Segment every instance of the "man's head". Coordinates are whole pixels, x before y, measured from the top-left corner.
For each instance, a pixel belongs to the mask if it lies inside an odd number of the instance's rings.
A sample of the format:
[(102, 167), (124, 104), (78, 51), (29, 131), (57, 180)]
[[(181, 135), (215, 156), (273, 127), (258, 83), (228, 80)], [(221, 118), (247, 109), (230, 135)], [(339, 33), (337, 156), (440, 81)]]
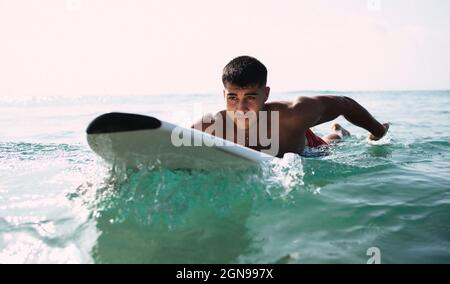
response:
[(223, 69), (222, 80), (224, 86), (228, 83), (240, 87), (257, 86), (262, 87), (266, 87), (267, 77), (267, 70), (265, 66), (259, 61), (255, 58), (248, 56), (239, 56), (230, 61)]
[[(268, 99), (270, 88), (266, 86), (267, 80), (267, 69), (261, 62), (254, 58), (249, 56), (240, 56), (230, 61), (223, 69), (222, 80), (224, 87), (224, 96), (226, 100), (226, 107), (228, 112), (241, 112), (245, 114), (249, 112), (253, 112), (257, 114), (259, 111), (264, 110), (264, 104)], [(246, 128), (248, 127), (248, 123), (246, 123)]]

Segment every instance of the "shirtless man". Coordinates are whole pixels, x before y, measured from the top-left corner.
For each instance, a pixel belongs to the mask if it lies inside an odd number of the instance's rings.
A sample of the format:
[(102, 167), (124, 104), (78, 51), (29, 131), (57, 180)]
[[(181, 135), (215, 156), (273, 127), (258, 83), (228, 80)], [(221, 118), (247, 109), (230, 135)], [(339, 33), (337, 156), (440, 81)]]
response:
[[(268, 146), (261, 143), (261, 130), (267, 131), (267, 137), (274, 141), (274, 135), (278, 144), (272, 155), (280, 157), (289, 152), (296, 153), (303, 155), (306, 147), (311, 148), (322, 147), (338, 141), (350, 133), (335, 122), (332, 126), (331, 133), (321, 138), (315, 135), (309, 128), (335, 119), (341, 115), (354, 125), (364, 128), (370, 132), (368, 139), (373, 140), (379, 140), (385, 135), (389, 127), (389, 123), (381, 124), (364, 108), (351, 98), (343, 96), (331, 96), (299, 97), (290, 102), (267, 102), (271, 88), (267, 86), (267, 68), (255, 58), (247, 56), (240, 56), (229, 62), (223, 69), (222, 80), (224, 87), (223, 95), (226, 101), (226, 110), (222, 110), (213, 116), (207, 115), (191, 127), (259, 151), (265, 151)], [(259, 136), (256, 142), (251, 143), (250, 134), (253, 128)], [(266, 114), (267, 119), (262, 119), (262, 113)], [(241, 133), (244, 139), (239, 139)], [(233, 126), (230, 132), (229, 125)], [(279, 131), (274, 131), (275, 127)]]

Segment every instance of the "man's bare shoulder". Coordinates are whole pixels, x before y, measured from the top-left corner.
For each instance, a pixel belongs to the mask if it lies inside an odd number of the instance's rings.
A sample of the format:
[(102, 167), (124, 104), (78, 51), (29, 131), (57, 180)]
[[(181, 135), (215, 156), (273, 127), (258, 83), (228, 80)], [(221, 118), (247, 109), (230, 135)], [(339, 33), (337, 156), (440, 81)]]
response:
[(266, 105), (266, 109), (270, 111), (279, 111), (281, 116), (282, 115), (288, 117), (298, 115), (300, 110), (306, 110), (312, 103), (314, 99), (315, 98), (307, 97), (298, 97), (291, 101), (275, 102), (267, 103)]
[(225, 116), (227, 111), (225, 110), (220, 110), (222, 111), (218, 111), (214, 116), (214, 120), (223, 119)]
[(316, 102), (320, 97), (315, 96), (315, 97), (300, 96), (293, 100), (292, 107), (293, 108), (297, 110), (305, 110), (310, 108), (314, 102)]
[(278, 111), (279, 115), (280, 122), (280, 126), (284, 129), (291, 129), (296, 127), (296, 122), (298, 119), (298, 113), (295, 109), (295, 101), (278, 101), (276, 102), (271, 102), (266, 104), (266, 109), (269, 111)]
[(285, 128), (293, 130), (294, 129), (306, 129), (311, 115), (314, 113), (315, 103), (319, 97), (312, 97), (300, 96), (288, 102), (276, 102), (269, 104), (271, 105), (270, 109), (279, 111), (280, 118), (280, 122), (283, 126)]
[(327, 106), (337, 107), (344, 104), (348, 98), (344, 96), (337, 96), (323, 95), (321, 96), (301, 96), (296, 98), (293, 103), (296, 109), (301, 109), (307, 111), (316, 112), (321, 108)]
[(292, 108), (294, 109), (295, 114), (300, 116), (304, 120), (311, 122), (313, 122), (317, 120), (328, 106), (331, 106), (334, 101), (331, 96), (301, 96), (296, 98), (293, 102)]
[(291, 116), (293, 113), (293, 102), (291, 101), (277, 101), (275, 102), (266, 103), (265, 105), (265, 109), (270, 112), (275, 111), (279, 112), (280, 119), (284, 119)]
[(276, 101), (274, 102), (270, 102), (265, 104), (265, 108), (269, 111), (282, 111), (288, 108), (293, 103), (289, 101)]
[(290, 101), (281, 101), (271, 102), (266, 104), (266, 108), (270, 111), (284, 111), (288, 112), (301, 108), (305, 108), (309, 106), (320, 98), (321, 97), (312, 97), (300, 96)]

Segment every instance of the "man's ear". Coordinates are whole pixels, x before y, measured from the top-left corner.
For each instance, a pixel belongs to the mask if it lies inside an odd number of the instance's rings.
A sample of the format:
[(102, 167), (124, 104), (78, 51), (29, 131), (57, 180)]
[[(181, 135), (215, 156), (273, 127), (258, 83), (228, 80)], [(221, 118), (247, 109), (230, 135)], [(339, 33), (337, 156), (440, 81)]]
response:
[(269, 96), (270, 92), (270, 88), (271, 87), (267, 86), (265, 88), (265, 95), (264, 102), (266, 102)]
[(223, 90), (223, 94), (224, 100), (226, 98), (226, 94), (225, 90)]

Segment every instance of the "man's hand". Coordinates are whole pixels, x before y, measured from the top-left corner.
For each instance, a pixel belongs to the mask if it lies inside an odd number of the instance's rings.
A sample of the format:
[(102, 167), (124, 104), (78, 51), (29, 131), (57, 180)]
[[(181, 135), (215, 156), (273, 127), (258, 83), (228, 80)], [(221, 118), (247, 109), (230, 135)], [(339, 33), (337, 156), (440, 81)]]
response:
[(390, 125), (388, 124), (390, 123), (383, 123), (382, 125), (384, 126), (385, 130), (383, 134), (384, 135), (382, 135), (378, 137), (373, 135), (374, 134), (369, 134), (368, 139), (369, 137), (369, 140), (375, 141), (379, 140), (383, 137), (385, 136), (385, 135), (388, 131)]

